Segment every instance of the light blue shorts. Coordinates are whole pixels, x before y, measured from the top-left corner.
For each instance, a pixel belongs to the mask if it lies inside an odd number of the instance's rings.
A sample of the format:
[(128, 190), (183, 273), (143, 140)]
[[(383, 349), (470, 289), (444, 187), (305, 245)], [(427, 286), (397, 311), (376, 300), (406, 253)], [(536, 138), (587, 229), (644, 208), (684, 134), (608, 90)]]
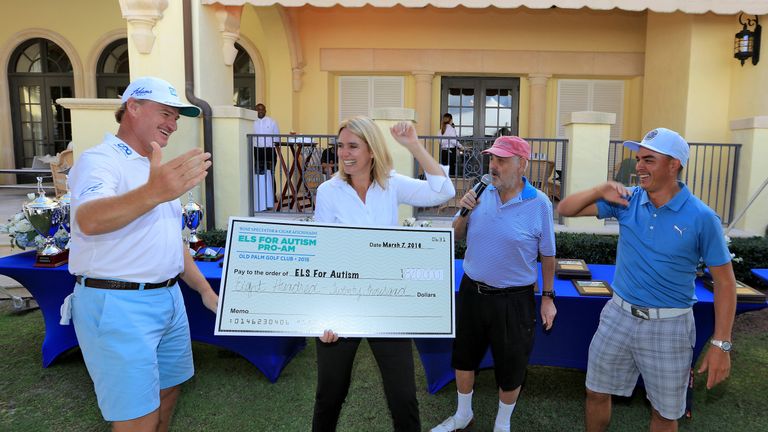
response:
[(642, 375), (648, 400), (661, 416), (675, 421), (685, 413), (686, 395), (692, 364), (692, 355), (696, 335), (693, 311), (671, 318), (644, 320), (633, 315), (609, 300), (601, 313), (599, 326), (590, 344), (586, 388), (596, 392), (629, 397), (637, 384), (638, 376)]
[(93, 381), (99, 406), (106, 421), (122, 421), (134, 419), (150, 413), (160, 407), (160, 390), (178, 385), (192, 377), (194, 373), (189, 327), (182, 295), (177, 284), (172, 287), (147, 290), (114, 290), (90, 288), (76, 284), (72, 301), (72, 316), (78, 341), (89, 373)]

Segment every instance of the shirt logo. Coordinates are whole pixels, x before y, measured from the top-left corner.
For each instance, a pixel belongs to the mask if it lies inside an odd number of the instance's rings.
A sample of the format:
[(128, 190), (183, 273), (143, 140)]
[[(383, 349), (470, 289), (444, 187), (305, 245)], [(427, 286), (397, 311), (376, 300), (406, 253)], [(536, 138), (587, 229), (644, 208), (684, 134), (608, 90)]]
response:
[(131, 96), (144, 96), (152, 93), (152, 90), (147, 89), (143, 87), (139, 87), (133, 91), (130, 95)]
[(123, 143), (116, 143), (116, 145), (126, 156), (130, 156), (133, 152), (131, 148), (125, 144)]
[(676, 225), (674, 225), (674, 228), (680, 235), (682, 237), (685, 230), (686, 232), (687, 228), (688, 227), (685, 227), (681, 228)]
[(175, 88), (171, 87), (168, 88), (170, 94), (173, 96), (177, 96), (177, 92), (176, 92)]
[(97, 183), (84, 189), (82, 193), (81, 192), (81, 196), (85, 195), (99, 191), (103, 187), (103, 183)]

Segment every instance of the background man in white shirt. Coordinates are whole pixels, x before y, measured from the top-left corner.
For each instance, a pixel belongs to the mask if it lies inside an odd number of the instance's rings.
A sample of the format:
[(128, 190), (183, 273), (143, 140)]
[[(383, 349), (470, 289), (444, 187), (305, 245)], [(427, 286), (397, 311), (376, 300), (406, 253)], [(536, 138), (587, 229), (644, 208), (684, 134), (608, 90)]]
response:
[[(259, 137), (254, 142), (254, 154), (256, 170), (256, 174), (262, 174), (267, 170), (271, 170), (274, 165), (274, 143), (280, 140), (276, 137)], [(260, 103), (255, 106), (258, 118), (253, 123), (253, 134), (274, 135), (280, 134), (279, 127), (276, 121), (270, 117), (266, 115), (267, 109), (263, 103)]]

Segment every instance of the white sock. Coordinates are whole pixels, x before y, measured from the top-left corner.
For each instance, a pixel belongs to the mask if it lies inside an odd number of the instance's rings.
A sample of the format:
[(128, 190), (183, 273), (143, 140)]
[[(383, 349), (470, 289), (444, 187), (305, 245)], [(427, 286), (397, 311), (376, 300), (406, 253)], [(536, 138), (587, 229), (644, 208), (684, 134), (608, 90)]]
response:
[(458, 398), (458, 405), (457, 410), (455, 416), (464, 419), (468, 419), (473, 416), (472, 405), (472, 401), (473, 391), (467, 394), (464, 394), (457, 391)]
[(499, 400), (499, 404), (498, 413), (495, 422), (495, 426), (497, 429), (501, 429), (505, 431), (510, 431), (510, 419), (516, 405), (516, 403), (506, 404)]

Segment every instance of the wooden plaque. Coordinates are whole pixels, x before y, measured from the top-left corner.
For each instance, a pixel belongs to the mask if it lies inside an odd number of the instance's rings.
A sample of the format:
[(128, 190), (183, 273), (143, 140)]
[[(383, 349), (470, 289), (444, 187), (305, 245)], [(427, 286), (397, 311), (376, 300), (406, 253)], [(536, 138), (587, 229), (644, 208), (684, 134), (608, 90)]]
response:
[(579, 280), (573, 279), (572, 282), (581, 296), (612, 296), (613, 293), (612, 288), (608, 282), (600, 280)]
[[(765, 303), (767, 296), (760, 291), (737, 280), (736, 283), (737, 302), (756, 303)], [(711, 291), (713, 291), (714, 281), (707, 275), (701, 278), (701, 279), (705, 286)]]
[(557, 259), (556, 263), (555, 276), (561, 279), (591, 279), (591, 273), (585, 261), (581, 259)]

